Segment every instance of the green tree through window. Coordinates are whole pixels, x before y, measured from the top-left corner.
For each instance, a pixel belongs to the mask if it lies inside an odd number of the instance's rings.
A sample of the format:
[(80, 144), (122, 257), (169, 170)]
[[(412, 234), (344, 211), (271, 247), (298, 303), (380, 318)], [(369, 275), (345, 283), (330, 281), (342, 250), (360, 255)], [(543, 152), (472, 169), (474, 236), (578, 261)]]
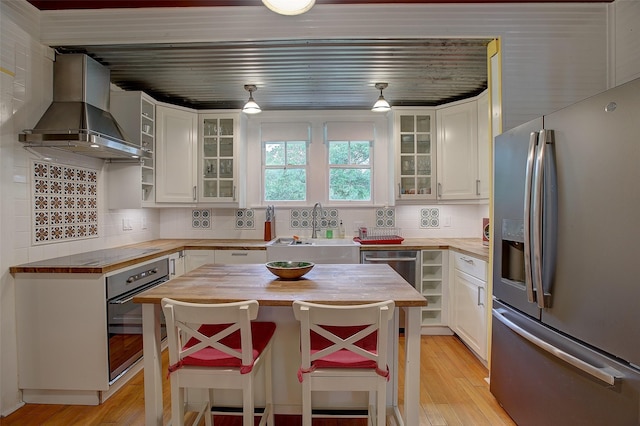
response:
[(264, 166), (264, 197), (265, 201), (302, 201), (306, 200), (307, 188), (307, 141), (282, 141), (280, 142), (264, 142), (264, 155), (265, 159)]
[(371, 200), (372, 185), (371, 160), (371, 141), (328, 141), (329, 157), (329, 200), (342, 201), (367, 201)]

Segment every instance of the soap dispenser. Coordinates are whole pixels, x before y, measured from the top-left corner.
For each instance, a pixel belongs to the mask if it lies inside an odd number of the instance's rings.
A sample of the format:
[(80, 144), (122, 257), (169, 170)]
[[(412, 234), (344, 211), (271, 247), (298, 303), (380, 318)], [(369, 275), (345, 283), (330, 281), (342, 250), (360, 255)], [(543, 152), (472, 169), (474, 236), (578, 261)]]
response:
[(344, 239), (345, 237), (345, 228), (342, 220), (340, 220), (338, 233), (340, 239)]

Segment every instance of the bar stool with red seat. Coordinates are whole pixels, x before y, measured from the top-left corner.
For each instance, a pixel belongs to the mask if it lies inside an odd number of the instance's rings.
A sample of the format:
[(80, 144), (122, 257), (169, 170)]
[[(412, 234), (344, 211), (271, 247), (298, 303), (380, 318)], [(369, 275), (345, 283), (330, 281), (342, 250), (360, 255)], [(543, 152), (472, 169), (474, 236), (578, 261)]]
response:
[(313, 391), (365, 391), (369, 393), (368, 424), (382, 426), (386, 425), (386, 388), (389, 377), (389, 370), (387, 364), (387, 353), (389, 322), (394, 313), (395, 303), (391, 300), (383, 302), (359, 305), (328, 305), (297, 301), (293, 302), (294, 316), (300, 323), (300, 342), (302, 363), (297, 376), (302, 385), (302, 426), (311, 426), (312, 418), (312, 410), (311, 395)]
[[(185, 404), (188, 411), (198, 411), (198, 418), (193, 422), (197, 425), (203, 415), (207, 426), (212, 424), (213, 389), (237, 389), (243, 392), (243, 426), (254, 426), (254, 380), (257, 372), (262, 369), (265, 376), (265, 405), (259, 425), (273, 425), (272, 379), (271, 370), (271, 347), (276, 327), (275, 323), (254, 321), (257, 317), (259, 307), (258, 302), (254, 300), (217, 304), (206, 304), (182, 302), (164, 297), (161, 302), (166, 321), (169, 352), (169, 370), (171, 390), (172, 426), (180, 426), (184, 424)], [(187, 388), (207, 389), (204, 403), (197, 408), (185, 403), (185, 392)]]

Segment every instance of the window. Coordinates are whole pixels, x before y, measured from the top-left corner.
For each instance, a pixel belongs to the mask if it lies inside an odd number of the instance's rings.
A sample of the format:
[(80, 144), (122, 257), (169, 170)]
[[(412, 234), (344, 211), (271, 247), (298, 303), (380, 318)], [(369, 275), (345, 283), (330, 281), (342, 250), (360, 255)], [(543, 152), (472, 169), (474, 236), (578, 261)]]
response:
[(280, 141), (278, 142), (264, 142), (264, 201), (306, 201), (307, 183), (307, 141)]
[(308, 188), (308, 165), (310, 133), (310, 123), (301, 123), (263, 122), (260, 127), (262, 144), (263, 188), (263, 201), (267, 203), (280, 201), (287, 202), (306, 201)]
[(372, 201), (373, 171), (373, 154), (374, 124), (370, 122), (351, 121), (353, 122), (325, 122), (325, 137), (328, 154), (328, 194), (329, 201), (349, 201), (368, 202)]
[(371, 200), (372, 186), (371, 153), (371, 141), (328, 141), (329, 167), (329, 201), (367, 201)]

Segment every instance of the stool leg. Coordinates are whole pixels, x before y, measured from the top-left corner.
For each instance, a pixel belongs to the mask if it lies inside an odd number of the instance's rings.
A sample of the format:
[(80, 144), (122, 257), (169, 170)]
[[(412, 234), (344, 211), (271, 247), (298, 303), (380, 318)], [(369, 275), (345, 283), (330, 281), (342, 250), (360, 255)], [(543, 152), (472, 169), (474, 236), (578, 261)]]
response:
[(275, 426), (274, 419), (273, 394), (272, 381), (272, 357), (271, 348), (268, 348), (266, 356), (264, 361), (265, 379), (265, 410), (268, 410), (267, 419), (267, 426)]
[(302, 383), (303, 392), (302, 393), (302, 426), (312, 426), (312, 418), (311, 395), (311, 383), (310, 385), (311, 377), (305, 377)]
[(246, 376), (243, 378), (244, 384), (242, 391), (243, 395), (243, 426), (254, 426), (254, 404), (253, 373), (243, 375)]

